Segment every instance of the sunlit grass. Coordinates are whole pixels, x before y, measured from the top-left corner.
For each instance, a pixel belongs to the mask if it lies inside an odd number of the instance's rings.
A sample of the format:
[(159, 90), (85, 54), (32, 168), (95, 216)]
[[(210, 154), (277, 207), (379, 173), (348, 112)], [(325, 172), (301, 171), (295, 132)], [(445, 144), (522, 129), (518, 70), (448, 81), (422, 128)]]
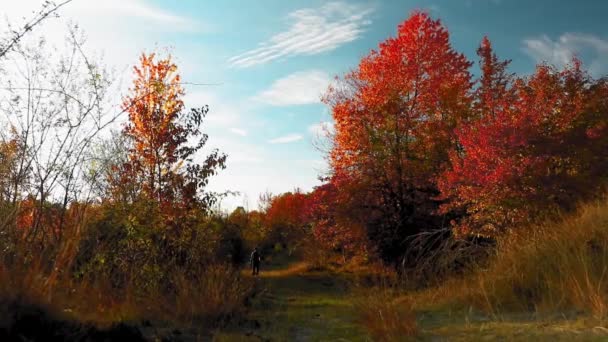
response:
[[(500, 239), (495, 254), (488, 264), (469, 273), (447, 279), (440, 285), (415, 291), (407, 291), (393, 287), (380, 287), (372, 292), (383, 294), (390, 290), (393, 294), (384, 297), (385, 306), (404, 309), (411, 308), (415, 313), (421, 337), (441, 336), (456, 340), (484, 339), (501, 338), (511, 340), (551, 339), (562, 340), (605, 340), (608, 336), (607, 322), (608, 290), (608, 203), (592, 203), (581, 207), (577, 214), (556, 220), (543, 226), (522, 229)], [(377, 301), (382, 300), (382, 295), (376, 295)], [(399, 327), (392, 327), (396, 332)]]

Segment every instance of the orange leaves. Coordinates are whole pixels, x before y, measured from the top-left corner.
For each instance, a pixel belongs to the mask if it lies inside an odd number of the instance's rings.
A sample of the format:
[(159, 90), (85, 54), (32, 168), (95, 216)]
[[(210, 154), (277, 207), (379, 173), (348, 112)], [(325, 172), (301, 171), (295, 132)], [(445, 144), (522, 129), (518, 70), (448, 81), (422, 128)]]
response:
[(272, 198), (268, 209), (265, 216), (266, 224), (271, 227), (276, 226), (293, 229), (299, 229), (307, 225), (310, 221), (310, 196), (301, 192), (297, 189), (294, 193), (288, 192)]
[[(185, 131), (177, 122), (184, 105), (182, 99), (184, 91), (180, 84), (180, 77), (177, 73), (177, 67), (169, 57), (157, 61), (154, 53), (148, 55), (144, 54), (140, 57), (140, 65), (134, 67), (135, 79), (129, 95), (123, 100), (123, 109), (129, 113), (129, 121), (124, 130), (124, 134), (133, 141), (133, 148), (130, 155), (132, 165), (127, 166), (125, 170), (139, 173), (144, 179), (144, 190), (154, 198), (160, 199), (164, 175), (169, 171), (172, 164), (178, 162), (176, 152), (180, 144), (186, 141), (182, 139), (176, 140)], [(129, 178), (129, 182), (138, 181)]]
[(134, 140), (134, 147), (139, 157), (138, 161), (150, 168), (164, 162), (173, 163), (177, 161), (174, 154), (180, 141), (174, 141), (174, 137), (180, 134), (182, 128), (175, 123), (184, 107), (182, 99), (184, 91), (180, 84), (180, 77), (177, 73), (177, 66), (168, 58), (156, 61), (155, 54), (147, 55), (143, 54), (140, 59), (140, 66), (134, 67), (136, 78), (131, 89), (131, 94), (123, 100), (123, 109), (129, 113), (130, 124), (125, 127), (125, 133)]
[(142, 196), (159, 204), (163, 212), (170, 221), (177, 222), (176, 217), (195, 207), (205, 210), (211, 207), (217, 199), (216, 194), (202, 192), (209, 178), (225, 167), (226, 156), (215, 149), (199, 164), (193, 162), (193, 155), (205, 145), (208, 137), (199, 129), (208, 111), (208, 107), (194, 108), (186, 112), (182, 98), (184, 94), (177, 68), (170, 57), (159, 59), (153, 54), (143, 54), (140, 59), (140, 65), (134, 68), (135, 77), (129, 95), (124, 98), (123, 108), (129, 115), (129, 120), (123, 131), (130, 144), (129, 162), (115, 167), (118, 178), (110, 174), (110, 180), (113, 185), (113, 196), (128, 201), (136, 201)]

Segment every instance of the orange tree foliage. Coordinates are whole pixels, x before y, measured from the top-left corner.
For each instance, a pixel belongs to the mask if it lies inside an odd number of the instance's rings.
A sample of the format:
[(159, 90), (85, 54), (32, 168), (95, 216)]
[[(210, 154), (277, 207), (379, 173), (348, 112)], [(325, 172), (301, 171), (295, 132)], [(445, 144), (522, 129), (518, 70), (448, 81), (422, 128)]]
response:
[[(184, 94), (177, 68), (170, 58), (156, 59), (155, 54), (143, 54), (140, 59), (140, 65), (134, 67), (135, 79), (129, 95), (123, 99), (123, 109), (129, 113), (129, 121), (124, 130), (124, 135), (128, 137), (133, 144), (129, 154), (129, 161), (116, 170), (121, 174), (116, 189), (124, 194), (124, 189), (129, 189), (131, 199), (141, 195), (158, 202), (165, 208), (179, 205), (183, 208), (190, 208), (198, 205), (207, 208), (215, 202), (215, 195), (202, 192), (210, 177), (225, 166), (226, 156), (215, 150), (200, 164), (194, 162), (193, 157), (206, 143), (208, 136), (200, 131), (200, 125), (208, 111), (207, 107), (192, 109), (188, 112), (184, 111), (184, 104), (182, 98)], [(188, 143), (196, 139), (194, 146)]]
[(460, 149), (451, 152), (451, 166), (441, 177), (441, 190), (450, 200), (442, 209), (465, 208), (467, 216), (456, 223), (461, 233), (473, 233), (492, 236), (510, 227), (533, 222), (556, 210), (571, 210), (577, 202), (598, 195), (605, 180), (608, 157), (607, 150), (606, 124), (608, 105), (606, 80), (594, 81), (582, 70), (580, 61), (576, 60), (562, 70), (546, 65), (539, 65), (534, 74), (528, 77), (513, 77), (505, 72), (508, 62), (499, 62), (492, 50), (488, 40), (484, 39), (478, 53), (481, 58), (482, 76), (476, 94), (475, 106), (477, 119), (460, 127), (457, 132)]
[(335, 123), (335, 135), (333, 148), (329, 154), (333, 176), (332, 181), (341, 193), (341, 201), (362, 214), (369, 238), (384, 259), (393, 261), (407, 250), (407, 238), (421, 231), (440, 227), (444, 219), (435, 213), (440, 203), (434, 198), (439, 195), (436, 179), (448, 158), (448, 152), (455, 142), (454, 128), (470, 116), (470, 100), (471, 76), (468, 70), (471, 64), (463, 55), (453, 50), (449, 41), (449, 33), (439, 20), (434, 20), (424, 13), (417, 12), (399, 26), (397, 35), (382, 42), (378, 49), (362, 59), (358, 68), (345, 76), (339, 86), (330, 89), (325, 100), (330, 105)]
[(310, 232), (311, 214), (310, 195), (303, 193), (299, 190), (285, 193), (272, 197), (265, 213), (264, 222), (268, 230), (268, 241), (285, 245), (297, 243)]

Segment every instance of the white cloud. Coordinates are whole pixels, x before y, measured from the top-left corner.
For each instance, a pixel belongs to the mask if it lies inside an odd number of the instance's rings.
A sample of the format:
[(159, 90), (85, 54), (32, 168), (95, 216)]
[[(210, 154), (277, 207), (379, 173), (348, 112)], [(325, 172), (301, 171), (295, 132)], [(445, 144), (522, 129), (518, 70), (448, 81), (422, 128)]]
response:
[(359, 38), (371, 22), (367, 17), (374, 10), (370, 7), (365, 7), (344, 2), (330, 2), (319, 8), (307, 8), (294, 11), (288, 14), (286, 20), (292, 24), (287, 31), (279, 33), (259, 45), (259, 47), (228, 59), (229, 64), (234, 67), (244, 68), (266, 63), (280, 58), (301, 55), (312, 55), (332, 50), (346, 43), (351, 42)]
[(232, 164), (230, 155), (228, 161), (229, 165), (216, 176), (210, 179), (209, 190), (222, 192), (228, 189), (239, 191), (241, 195), (224, 198), (221, 203), (222, 209), (230, 211), (239, 206), (244, 206), (251, 210), (257, 209), (259, 195), (268, 191), (272, 193), (277, 194), (299, 188), (307, 192), (320, 183), (318, 179), (319, 169), (323, 169), (323, 164), (319, 162), (314, 163), (286, 160), (277, 158), (266, 160), (261, 163), (252, 163), (243, 168)]
[[(154, 4), (148, 0), (105, 0), (101, 1), (83, 0), (75, 0), (63, 6), (58, 12), (60, 19), (50, 18), (37, 27), (29, 37), (31, 40), (43, 34), (50, 45), (57, 46), (60, 50), (66, 37), (68, 23), (78, 24), (88, 39), (84, 47), (87, 54), (92, 57), (101, 53), (106, 64), (120, 72), (126, 70), (130, 76), (130, 70), (125, 66), (135, 64), (141, 52), (153, 50), (155, 46), (170, 46), (171, 35), (176, 33), (208, 30), (206, 26), (186, 16), (181, 15)], [(19, 1), (6, 1), (0, 9), (0, 27), (6, 17), (11, 24), (18, 26), (23, 24), (22, 18), (28, 18), (32, 17), (32, 12), (40, 9), (44, 1), (40, 0), (21, 0)], [(190, 57), (186, 54), (176, 53), (177, 56)], [(0, 28), (1, 32), (5, 27)]]
[(195, 24), (189, 19), (152, 6), (141, 0), (105, 0), (102, 2), (97, 2), (95, 6), (85, 6), (81, 5), (83, 10), (88, 10), (97, 14), (105, 12), (115, 15), (120, 15), (132, 17), (139, 17), (162, 24), (171, 25), (165, 29), (185, 29), (190, 27)]
[(335, 130), (334, 125), (332, 122), (325, 121), (315, 124), (311, 125), (308, 129), (311, 134), (316, 138), (321, 137), (325, 137), (334, 133)]
[[(240, 141), (229, 136), (222, 136), (216, 132), (210, 132), (208, 143), (205, 147), (206, 150), (210, 150), (215, 148), (228, 155), (228, 167), (237, 167), (233, 164), (244, 164), (259, 163), (269, 158), (266, 152), (263, 147), (258, 145)], [(205, 155), (204, 150), (198, 157)]]
[(235, 104), (221, 96), (217, 92), (211, 91), (202, 91), (193, 89), (193, 91), (189, 91), (187, 89), (184, 101), (186, 108), (196, 108), (208, 105), (210, 110), (204, 120), (204, 125), (213, 128), (220, 128), (223, 130), (241, 125), (242, 118), (240, 114), (242, 110), (238, 104)]
[(268, 142), (272, 144), (281, 144), (295, 142), (303, 139), (303, 136), (299, 134), (289, 134), (284, 136), (269, 140)]
[[(190, 28), (194, 23), (192, 20), (151, 5), (144, 0), (107, 0), (95, 2), (89, 1), (75, 0), (62, 7), (58, 13), (62, 16), (77, 20), (83, 17), (87, 17), (87, 19), (102, 19), (107, 16), (136, 19), (137, 18), (166, 25), (162, 30), (172, 30)], [(38, 0), (24, 0), (20, 1), (11, 1), (4, 5), (1, 11), (12, 16), (17, 15), (21, 17), (31, 17), (32, 12), (40, 9), (44, 1)]]
[(592, 74), (599, 74), (608, 70), (608, 41), (594, 35), (579, 33), (564, 33), (555, 41), (550, 38), (546, 35), (534, 38), (528, 38), (523, 41), (523, 51), (538, 62), (547, 62), (558, 66), (562, 66), (569, 63), (575, 55), (581, 58), (585, 55), (590, 55), (590, 59), (586, 61)]
[(322, 95), (327, 89), (331, 81), (330, 77), (325, 72), (315, 70), (303, 71), (294, 73), (273, 82), (269, 89), (263, 91), (254, 97), (254, 100), (275, 106), (280, 106), (297, 105), (319, 103)]
[(247, 136), (247, 132), (246, 130), (234, 127), (233, 127), (229, 129), (231, 130), (230, 131), (235, 134), (241, 136)]
[(243, 136), (248, 136), (248, 131), (242, 126), (246, 125), (241, 114), (246, 110), (242, 107), (248, 107), (247, 103), (232, 102), (216, 92), (212, 91), (194, 91), (189, 93), (187, 92), (183, 102), (187, 108), (209, 105), (209, 111), (203, 122), (203, 131), (209, 135), (209, 141), (205, 148), (211, 149), (217, 148), (228, 155), (228, 161), (229, 165), (237, 163), (258, 163), (268, 158), (267, 157), (262, 144), (257, 145), (249, 141), (244, 141), (241, 139), (235, 139), (234, 135)]

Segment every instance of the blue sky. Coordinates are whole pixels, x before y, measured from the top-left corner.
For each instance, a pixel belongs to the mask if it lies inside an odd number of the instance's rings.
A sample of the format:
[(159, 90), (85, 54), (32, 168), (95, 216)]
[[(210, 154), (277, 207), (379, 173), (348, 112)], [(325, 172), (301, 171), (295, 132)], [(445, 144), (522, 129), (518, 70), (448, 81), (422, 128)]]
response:
[[(217, 191), (229, 190), (240, 191), (241, 195), (224, 200), (223, 206), (229, 209), (242, 205), (254, 210), (260, 192), (280, 193), (298, 187), (308, 190), (318, 183), (317, 178), (326, 168), (321, 151), (315, 146), (323, 127), (331, 128), (331, 116), (319, 99), (333, 77), (356, 67), (358, 61), (381, 41), (394, 34), (397, 26), (414, 10), (422, 9), (443, 20), (450, 31), (453, 46), (474, 60), (477, 45), (484, 35), (489, 35), (499, 56), (513, 60), (511, 71), (529, 74), (537, 62), (545, 60), (560, 66), (576, 53), (595, 76), (608, 74), (608, 27), (605, 23), (608, 1), (586, 1), (428, 0), (388, 1), (288, 1), (108, 0), (75, 0), (62, 11), (62, 18), (46, 24), (44, 30), (51, 41), (61, 41), (68, 21), (77, 22), (88, 35), (88, 45), (91, 50), (104, 55), (106, 63), (117, 70), (117, 75), (126, 88), (131, 78), (129, 66), (136, 62), (139, 52), (168, 48), (176, 59), (184, 80), (188, 82), (216, 84), (208, 86), (187, 86), (187, 106), (211, 105), (205, 131), (210, 135), (209, 148), (217, 147), (229, 154), (228, 168), (212, 181), (210, 188)], [(0, 14), (12, 21), (40, 5), (41, 0), (23, 0), (3, 5)]]

